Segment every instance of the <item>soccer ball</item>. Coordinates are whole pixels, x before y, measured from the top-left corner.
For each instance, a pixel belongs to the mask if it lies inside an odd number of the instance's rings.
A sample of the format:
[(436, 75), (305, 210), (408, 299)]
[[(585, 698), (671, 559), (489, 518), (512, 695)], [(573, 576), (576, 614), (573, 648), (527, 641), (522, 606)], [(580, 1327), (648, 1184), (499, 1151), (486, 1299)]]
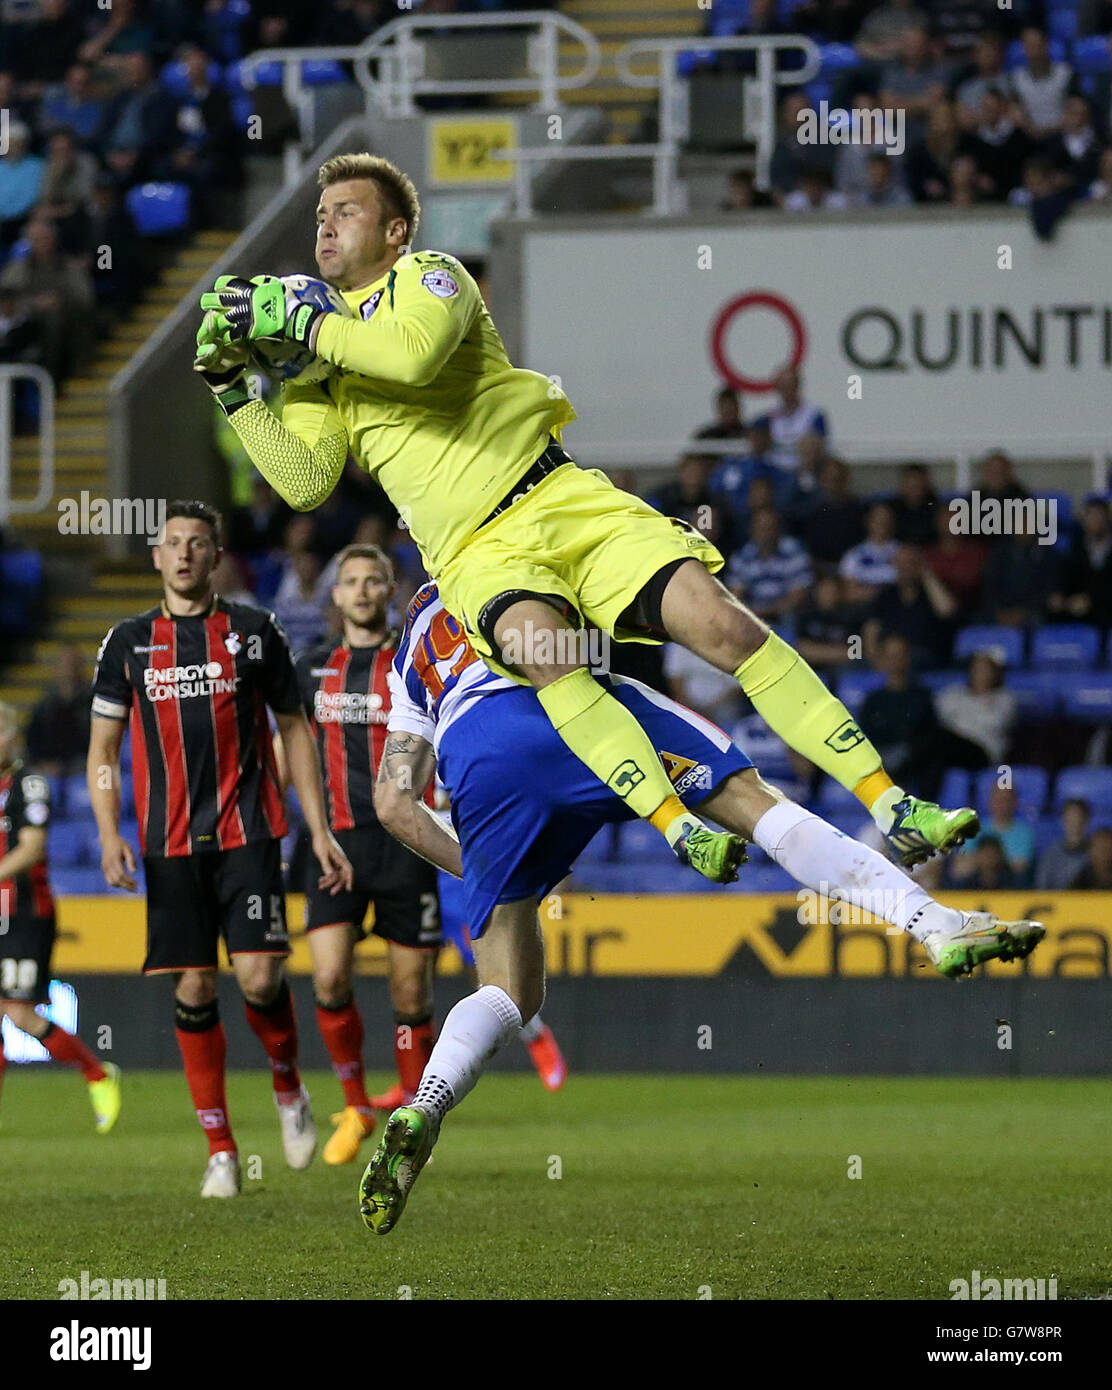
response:
[[(334, 365), (298, 344), (284, 339), (260, 338), (252, 342), (251, 355), (256, 366), (269, 377), (304, 385), (312, 384), (325, 380), (334, 369)], [(309, 303), (319, 308), (353, 318), (353, 312), (336, 289), (319, 279), (299, 274), (281, 277), (285, 292), (287, 313), (300, 303)]]

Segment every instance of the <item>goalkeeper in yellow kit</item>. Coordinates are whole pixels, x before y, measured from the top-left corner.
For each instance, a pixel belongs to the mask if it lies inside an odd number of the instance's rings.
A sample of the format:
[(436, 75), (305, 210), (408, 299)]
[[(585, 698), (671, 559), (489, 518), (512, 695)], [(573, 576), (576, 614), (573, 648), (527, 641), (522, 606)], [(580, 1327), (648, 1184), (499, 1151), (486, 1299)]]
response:
[[(355, 315), (350, 318), (287, 297), (279, 279), (223, 277), (206, 296), (196, 364), (256, 466), (291, 506), (303, 511), (319, 505), (335, 487), (349, 453), (382, 486), (409, 527), (448, 610), (460, 620), (477, 650), (535, 688), (544, 710), (567, 745), (602, 781), (664, 835), (679, 858), (713, 881), (732, 881), (745, 853), (740, 837), (711, 830), (681, 803), (650, 740), (629, 711), (573, 657), (579, 625), (590, 622), (620, 640), (679, 642), (734, 678), (775, 733), (861, 799), (905, 865), (954, 848), (979, 828), (972, 809), (946, 810), (907, 794), (887, 777), (878, 754), (849, 714), (796, 653), (713, 578), (725, 561), (703, 536), (611, 484), (601, 472), (579, 468), (560, 445), (562, 428), (576, 416), (565, 394), (538, 373), (513, 367), (473, 279), (454, 258), (435, 252), (411, 253), (420, 211), (415, 186), (394, 164), (365, 153), (332, 158), (320, 168), (316, 255), (321, 276), (338, 290)], [(280, 419), (244, 387), (248, 345), (260, 337), (301, 343), (335, 367), (323, 384), (286, 386)]]

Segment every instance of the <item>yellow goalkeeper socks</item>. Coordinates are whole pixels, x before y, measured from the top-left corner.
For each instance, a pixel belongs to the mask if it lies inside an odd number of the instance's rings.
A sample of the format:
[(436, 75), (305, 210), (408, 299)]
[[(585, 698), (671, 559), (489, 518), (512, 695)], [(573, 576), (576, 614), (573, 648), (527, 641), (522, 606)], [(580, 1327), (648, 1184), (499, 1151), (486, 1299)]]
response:
[(665, 836), (681, 816), (697, 824), (699, 819), (688, 814), (676, 795), (652, 742), (633, 715), (592, 677), (586, 668), (578, 668), (538, 691), (538, 698), (556, 731), (574, 754), (643, 819), (649, 819)]
[(806, 662), (774, 632), (733, 674), (765, 722), (788, 744), (861, 799), (866, 806), (891, 822), (891, 807), (901, 794), (883, 769), (879, 754), (841, 702), (827, 689)]

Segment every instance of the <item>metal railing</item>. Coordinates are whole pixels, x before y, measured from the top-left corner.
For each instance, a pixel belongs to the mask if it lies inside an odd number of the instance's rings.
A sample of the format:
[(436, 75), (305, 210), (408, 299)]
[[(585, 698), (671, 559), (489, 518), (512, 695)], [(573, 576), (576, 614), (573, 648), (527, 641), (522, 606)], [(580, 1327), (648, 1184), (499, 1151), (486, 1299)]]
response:
[[(55, 487), (55, 387), (50, 374), (42, 367), (31, 364), (2, 364), (0, 368), (0, 522), (5, 524), (15, 515), (38, 512), (48, 505), (53, 496)], [(12, 443), (12, 399), (14, 382), (19, 379), (29, 380), (37, 384), (40, 396), (38, 489), (32, 498), (16, 498), (12, 496), (13, 468)]]
[[(743, 103), (747, 127), (755, 130), (757, 187), (766, 190), (776, 134), (776, 87), (805, 84), (817, 76), (821, 67), (821, 53), (815, 41), (802, 36), (704, 38), (648, 38), (633, 40), (622, 47), (615, 56), (615, 67), (623, 84), (659, 90), (658, 137), (674, 164), (690, 130), (690, 85), (688, 77), (676, 71), (679, 54), (690, 51), (721, 53), (751, 52), (756, 55), (756, 74), (745, 78)], [(656, 74), (634, 73), (631, 64), (635, 56), (650, 53), (659, 55)], [(778, 71), (776, 65), (777, 54), (802, 51), (805, 63), (798, 69)]]
[(511, 150), (492, 150), (489, 155), (495, 161), (514, 162), (514, 214), (520, 219), (534, 216), (532, 204), (531, 166), (557, 162), (621, 160), (640, 158), (653, 160), (653, 215), (664, 216), (675, 210), (676, 194), (676, 163), (663, 144), (626, 144), (622, 145), (591, 145), (515, 147)]
[[(388, 118), (418, 115), (417, 97), (536, 93), (533, 109), (549, 113), (561, 109), (560, 93), (587, 85), (598, 74), (602, 50), (591, 31), (558, 11), (510, 11), (491, 13), (436, 15), (406, 14), (389, 21), (358, 46), (276, 48), (256, 51), (243, 60), (241, 71), (246, 86), (262, 64), (277, 62), (283, 64), (283, 94), (298, 117), (301, 139), (287, 144), (284, 157), (286, 181), (292, 182), (300, 165), (303, 149), (314, 144), (312, 88), (304, 82), (301, 65), (304, 60), (349, 62), (367, 101)], [(434, 33), (480, 30), (535, 30), (527, 39), (527, 77), (443, 79), (427, 77), (427, 42), (418, 37), (419, 32)], [(561, 36), (575, 39), (584, 49), (583, 66), (571, 76), (559, 73), (559, 41)]]

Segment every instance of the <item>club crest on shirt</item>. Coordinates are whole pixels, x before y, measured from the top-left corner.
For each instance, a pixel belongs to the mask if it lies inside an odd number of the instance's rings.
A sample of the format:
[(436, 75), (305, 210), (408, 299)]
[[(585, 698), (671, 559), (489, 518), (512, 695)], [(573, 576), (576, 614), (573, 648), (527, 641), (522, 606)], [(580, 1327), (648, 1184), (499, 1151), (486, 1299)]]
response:
[(431, 270), (422, 275), (421, 284), (438, 298), (450, 298), (459, 293), (459, 287), (456, 281), (447, 271), (439, 270)]
[(236, 632), (233, 631), (226, 634), (224, 640), (224, 644), (229, 654), (233, 656), (237, 655), (242, 647), (242, 637)]
[(360, 307), (361, 318), (366, 321), (371, 318), (378, 306), (382, 298), (383, 290), (379, 289), (372, 294)]

